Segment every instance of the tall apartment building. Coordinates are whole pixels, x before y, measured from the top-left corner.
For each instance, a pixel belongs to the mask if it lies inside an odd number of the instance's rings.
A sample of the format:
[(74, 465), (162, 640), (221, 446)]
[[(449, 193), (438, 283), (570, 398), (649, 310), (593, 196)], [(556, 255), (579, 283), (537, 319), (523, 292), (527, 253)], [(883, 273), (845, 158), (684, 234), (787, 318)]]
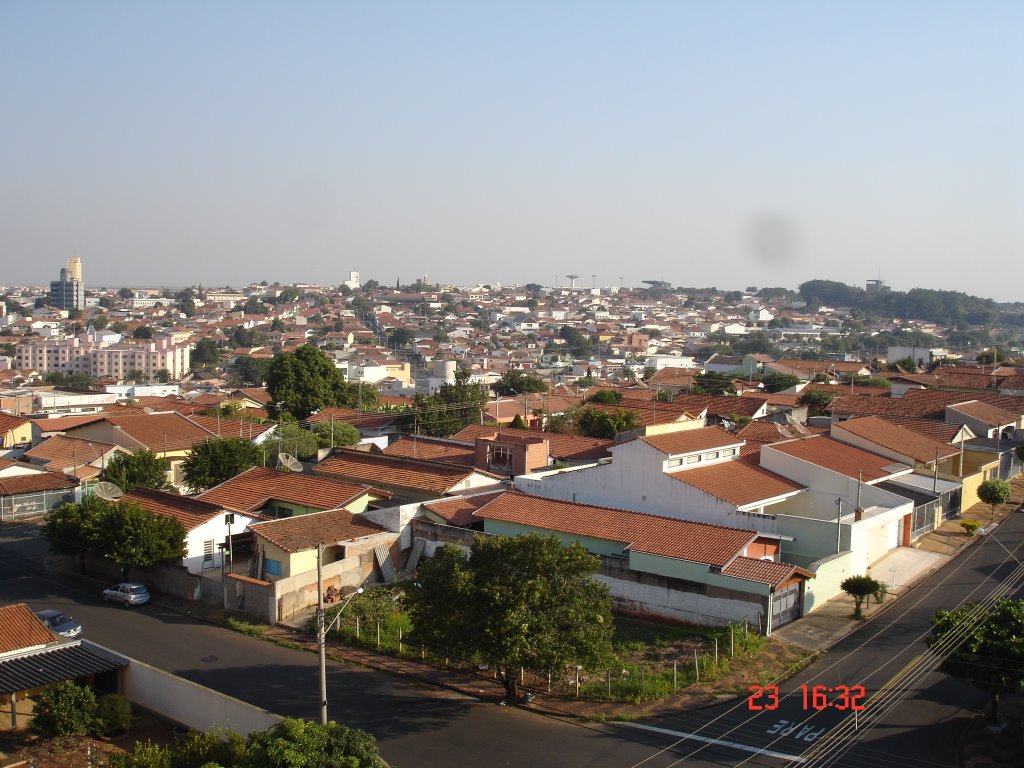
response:
[(75, 255), (67, 260), (65, 267), (60, 270), (60, 280), (50, 282), (50, 306), (61, 309), (81, 309), (85, 307), (85, 299), (84, 284), (82, 278), (82, 266), (81, 259)]
[(71, 374), (79, 373), (98, 378), (123, 380), (130, 371), (141, 371), (148, 380), (155, 379), (158, 371), (166, 368), (173, 380), (181, 379), (190, 369), (190, 346), (186, 343), (176, 343), (172, 337), (161, 337), (150, 341), (109, 343), (84, 333), (82, 336), (59, 340), (36, 340), (18, 344), (16, 348), (15, 367), (21, 370), (34, 370), (44, 373), (53, 371)]

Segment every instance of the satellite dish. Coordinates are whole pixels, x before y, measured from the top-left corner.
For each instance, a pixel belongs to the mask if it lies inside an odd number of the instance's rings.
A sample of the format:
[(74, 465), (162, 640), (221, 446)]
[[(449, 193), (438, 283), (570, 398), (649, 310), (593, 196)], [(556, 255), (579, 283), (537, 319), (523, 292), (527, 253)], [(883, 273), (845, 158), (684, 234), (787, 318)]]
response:
[(287, 453), (278, 453), (277, 469), (284, 468), (294, 472), (302, 472), (303, 468), (301, 463), (293, 456)]
[(108, 501), (116, 501), (124, 496), (124, 492), (118, 485), (105, 481), (101, 481), (95, 485), (93, 492), (95, 496)]

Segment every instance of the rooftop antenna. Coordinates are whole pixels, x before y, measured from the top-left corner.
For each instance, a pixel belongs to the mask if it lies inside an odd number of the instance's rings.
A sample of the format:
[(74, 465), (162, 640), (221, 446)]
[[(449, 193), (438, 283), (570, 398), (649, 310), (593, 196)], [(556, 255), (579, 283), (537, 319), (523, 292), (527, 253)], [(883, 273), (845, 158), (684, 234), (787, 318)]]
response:
[(114, 502), (120, 499), (124, 496), (124, 492), (120, 487), (113, 483), (105, 481), (101, 481), (95, 485), (93, 491), (94, 495), (104, 500)]
[(277, 465), (277, 469), (286, 469), (293, 472), (302, 472), (303, 468), (301, 463), (294, 456), (283, 452), (278, 454)]

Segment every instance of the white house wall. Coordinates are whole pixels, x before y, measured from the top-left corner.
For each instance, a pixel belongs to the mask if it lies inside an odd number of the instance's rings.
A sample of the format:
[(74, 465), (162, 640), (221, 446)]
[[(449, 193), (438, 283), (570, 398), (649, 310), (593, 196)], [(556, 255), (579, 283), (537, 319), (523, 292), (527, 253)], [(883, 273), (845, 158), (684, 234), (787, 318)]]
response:
[(743, 600), (719, 598), (711, 599), (696, 591), (682, 591), (665, 585), (649, 584), (597, 574), (595, 579), (607, 585), (617, 609), (630, 613), (655, 616), (691, 624), (716, 626), (742, 622), (760, 626), (763, 621), (763, 607), (760, 603)]
[[(215, 516), (203, 524), (191, 530), (186, 533), (186, 555), (183, 559), (182, 563), (190, 573), (197, 574), (203, 572), (204, 556), (204, 543), (210, 540), (214, 541), (214, 550), (213, 559), (206, 563), (206, 569), (221, 567), (221, 557), (220, 550), (217, 544), (228, 541), (228, 527), (224, 521), (226, 512)], [(236, 535), (244, 531), (254, 519), (239, 513), (234, 513), (234, 522), (230, 527), (231, 534)]]

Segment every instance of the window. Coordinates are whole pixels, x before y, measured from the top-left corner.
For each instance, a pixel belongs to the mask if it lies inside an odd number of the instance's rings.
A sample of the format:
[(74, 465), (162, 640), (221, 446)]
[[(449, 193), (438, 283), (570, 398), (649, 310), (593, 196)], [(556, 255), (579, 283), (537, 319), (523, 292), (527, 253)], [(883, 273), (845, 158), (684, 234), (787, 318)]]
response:
[(725, 457), (732, 456), (736, 454), (737, 449), (733, 448), (728, 448), (720, 451), (720, 456)]
[(690, 455), (692, 456), (687, 456), (685, 460), (687, 464), (691, 464), (699, 462), (702, 458), (698, 455)]
[(214, 540), (205, 540), (203, 546), (204, 551), (203, 556), (204, 562), (210, 562), (213, 560), (214, 550)]
[(267, 558), (264, 562), (264, 568), (267, 575), (280, 577), (282, 574), (282, 566), (281, 561)]
[(719, 457), (719, 451), (714, 451), (703, 454), (703, 460), (711, 460), (715, 459)]
[(493, 445), (488, 448), (489, 456), (489, 463), (491, 466), (504, 467), (510, 467), (512, 464), (513, 454), (512, 449), (506, 446)]

